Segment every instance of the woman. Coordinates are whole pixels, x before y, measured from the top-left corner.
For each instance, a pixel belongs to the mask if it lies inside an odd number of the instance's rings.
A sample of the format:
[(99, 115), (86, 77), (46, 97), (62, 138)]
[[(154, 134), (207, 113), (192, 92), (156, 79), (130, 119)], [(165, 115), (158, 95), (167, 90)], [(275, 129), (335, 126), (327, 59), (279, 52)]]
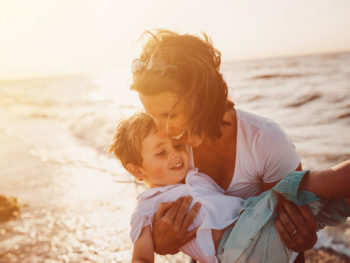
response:
[[(221, 53), (213, 47), (208, 37), (204, 34), (204, 39), (188, 34), (183, 35), (160, 29), (154, 34), (148, 32), (151, 36), (144, 47), (139, 59), (135, 60), (132, 65), (133, 75), (132, 89), (137, 91), (145, 109), (155, 120), (160, 135), (172, 137), (175, 143), (189, 143), (193, 148), (193, 155), (196, 167), (202, 172), (207, 174), (225, 190), (226, 194), (245, 198), (259, 194), (275, 185), (285, 175), (301, 167), (300, 160), (291, 142), (277, 124), (269, 120), (235, 108), (233, 103), (228, 98), (228, 88), (220, 72)], [(194, 209), (187, 213), (190, 201), (184, 197), (173, 204), (162, 204), (154, 216), (153, 227), (153, 236), (156, 252), (160, 254), (172, 254), (177, 252), (178, 248), (195, 236), (195, 229), (188, 233), (187, 229), (198, 211)], [(308, 207), (298, 207), (281, 198), (278, 207), (278, 215), (275, 225), (282, 241), (289, 248), (295, 251), (301, 251), (311, 248), (316, 241), (316, 226), (315, 219)]]

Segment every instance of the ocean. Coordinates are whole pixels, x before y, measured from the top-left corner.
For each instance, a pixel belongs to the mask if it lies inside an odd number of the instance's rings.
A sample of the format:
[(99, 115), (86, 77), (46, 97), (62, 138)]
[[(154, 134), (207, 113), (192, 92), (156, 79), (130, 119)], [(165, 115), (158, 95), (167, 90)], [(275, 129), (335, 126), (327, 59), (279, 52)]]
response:
[[(0, 80), (0, 194), (17, 197), (21, 205), (20, 216), (16, 219), (0, 224), (0, 262), (126, 262), (130, 261), (132, 244), (129, 238), (129, 217), (135, 204), (135, 196), (144, 189), (142, 184), (136, 182), (107, 151), (117, 122), (142, 108), (136, 93), (128, 89), (130, 78), (130, 68), (117, 68), (91, 74), (17, 80)], [(223, 63), (222, 72), (230, 88), (229, 94), (237, 107), (272, 119), (280, 124), (293, 141), (301, 158), (304, 169), (323, 169), (350, 158), (350, 52), (319, 55)], [(322, 230), (315, 248), (328, 248), (350, 257), (350, 220), (344, 226)], [(155, 262), (183, 262), (189, 259), (182, 254), (175, 256), (158, 256)]]

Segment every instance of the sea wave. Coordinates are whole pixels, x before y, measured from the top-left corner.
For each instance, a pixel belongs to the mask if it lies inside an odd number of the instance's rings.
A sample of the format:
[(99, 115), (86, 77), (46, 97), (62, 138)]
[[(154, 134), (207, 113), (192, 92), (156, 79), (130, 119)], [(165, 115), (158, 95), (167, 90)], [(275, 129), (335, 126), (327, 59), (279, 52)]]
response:
[(251, 80), (262, 79), (267, 79), (284, 78), (299, 78), (307, 76), (307, 74), (296, 74), (298, 73), (290, 74), (276, 73), (274, 74), (268, 74), (258, 75), (251, 78), (250, 78)]
[(350, 111), (346, 112), (340, 114), (335, 118), (338, 119), (346, 119), (350, 118)]
[(305, 94), (301, 96), (298, 96), (294, 98), (293, 99), (294, 102), (289, 103), (285, 106), (288, 107), (299, 107), (310, 102), (312, 102), (322, 97), (322, 94), (318, 93), (315, 93), (311, 94)]

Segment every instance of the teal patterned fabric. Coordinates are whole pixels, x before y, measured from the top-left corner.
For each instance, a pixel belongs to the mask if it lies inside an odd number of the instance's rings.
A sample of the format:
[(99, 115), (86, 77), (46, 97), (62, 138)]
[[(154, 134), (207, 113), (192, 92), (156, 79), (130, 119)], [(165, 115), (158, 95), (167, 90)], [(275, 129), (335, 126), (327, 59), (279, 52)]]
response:
[(319, 229), (327, 225), (338, 225), (344, 223), (350, 215), (350, 207), (346, 200), (328, 201), (330, 200), (322, 200), (312, 193), (305, 191), (298, 191), (299, 185), (303, 177), (309, 171), (292, 172), (283, 179), (270, 190), (265, 192), (258, 196), (247, 199), (243, 207), (243, 212), (233, 228), (227, 230), (219, 246), (218, 255), (222, 263), (235, 262), (258, 262), (279, 263), (288, 262), (293, 252), (285, 247), (281, 241), (274, 225), (276, 214), (274, 210), (276, 206), (279, 194), (298, 205), (309, 205), (316, 217)]

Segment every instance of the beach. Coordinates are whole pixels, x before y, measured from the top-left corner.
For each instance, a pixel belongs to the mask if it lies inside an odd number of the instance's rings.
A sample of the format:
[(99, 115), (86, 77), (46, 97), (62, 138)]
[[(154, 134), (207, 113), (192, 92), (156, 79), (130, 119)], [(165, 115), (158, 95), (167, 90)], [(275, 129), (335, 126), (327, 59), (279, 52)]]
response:
[[(130, 77), (128, 67), (100, 72), (96, 74), (0, 81), (0, 194), (18, 198), (20, 212), (16, 218), (0, 224), (0, 262), (128, 262), (131, 257), (132, 244), (129, 238), (129, 219), (135, 204), (137, 195), (145, 189), (143, 185), (136, 182), (107, 151), (117, 122), (141, 108), (137, 95), (127, 89)], [(339, 162), (350, 158), (350, 53), (338, 53), (300, 57), (225, 63), (221, 69), (230, 87), (230, 96), (235, 101), (236, 107), (270, 118), (279, 123), (293, 141), (301, 158), (304, 169), (325, 169)], [(350, 220), (340, 227), (321, 230), (315, 249), (306, 253), (307, 262), (350, 262)], [(188, 262), (189, 258), (180, 254), (175, 256), (157, 257), (155, 262)]]

